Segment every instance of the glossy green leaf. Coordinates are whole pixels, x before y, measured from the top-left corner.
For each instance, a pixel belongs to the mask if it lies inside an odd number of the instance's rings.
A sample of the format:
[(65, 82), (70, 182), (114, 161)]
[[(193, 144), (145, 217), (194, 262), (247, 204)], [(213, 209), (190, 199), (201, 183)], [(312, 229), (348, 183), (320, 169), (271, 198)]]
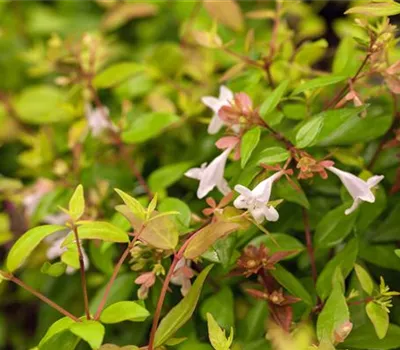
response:
[(184, 254), (185, 258), (191, 260), (196, 258), (203, 254), (207, 249), (213, 245), (215, 241), (224, 236), (237, 230), (238, 230), (239, 226), (238, 224), (229, 222), (217, 221), (206, 226), (197, 232), (190, 242), (185, 250)]
[(251, 155), (258, 144), (260, 139), (261, 131), (259, 127), (255, 127), (246, 132), (242, 138), (241, 143), (241, 151), (240, 149), (241, 157), (241, 167), (244, 168), (244, 167), (250, 158)]
[(200, 273), (186, 296), (174, 307), (168, 313), (162, 320), (159, 325), (156, 332), (154, 346), (158, 347), (162, 345), (176, 333), (191, 317), (194, 311), (200, 296), (201, 290), (204, 282), (213, 265), (209, 265)]
[[(397, 246), (393, 244), (377, 245), (370, 245), (364, 244), (360, 246), (359, 257), (364, 260), (374, 265), (393, 270), (400, 271), (400, 266), (398, 258), (394, 252)], [(376, 258), (379, 257), (379, 259)]]
[(319, 274), (316, 287), (318, 295), (324, 300), (328, 297), (332, 289), (332, 282), (334, 274), (337, 268), (340, 268), (343, 278), (347, 277), (353, 269), (357, 257), (358, 251), (358, 241), (355, 239), (353, 239), (347, 243), (347, 245), (341, 251), (326, 264), (323, 270)]
[(361, 265), (355, 264), (354, 268), (359, 282), (362, 288), (368, 295), (372, 295), (373, 290), (374, 286), (373, 281), (369, 274), (368, 273)]
[(39, 344), (39, 348), (49, 340), (57, 334), (66, 330), (68, 330), (75, 321), (68, 317), (63, 317), (52, 324), (49, 328), (46, 333), (41, 340)]
[(336, 84), (345, 80), (347, 76), (331, 76), (315, 78), (302, 84), (295, 89), (292, 94), (295, 95), (299, 94), (308, 90), (315, 90), (315, 89), (331, 85)]
[(349, 321), (350, 316), (346, 300), (341, 287), (338, 283), (334, 285), (332, 292), (329, 297), (322, 310), (318, 317), (317, 324), (317, 335), (319, 340), (326, 338), (333, 342), (334, 340), (334, 334), (337, 328)]
[(101, 72), (94, 77), (93, 84), (98, 88), (108, 88), (116, 85), (126, 80), (135, 74), (143, 70), (143, 66), (133, 62), (123, 62), (112, 65)]
[(40, 243), (43, 239), (55, 232), (65, 229), (65, 226), (55, 225), (45, 225), (36, 227), (28, 231), (19, 238), (15, 243), (8, 254), (6, 263), (7, 269), (11, 272), (13, 272), (21, 266), (25, 260)]
[(261, 104), (260, 110), (260, 114), (263, 118), (274, 110), (278, 105), (280, 101), (284, 95), (287, 89), (289, 82), (288, 80), (283, 80), (285, 81), (281, 82), (277, 88), (273, 90), (273, 92), (269, 94), (265, 101)]
[(296, 143), (297, 147), (302, 148), (304, 148), (310, 146), (314, 144), (322, 128), (324, 121), (323, 117), (319, 116), (321, 117), (313, 118), (311, 119), (300, 128), (296, 135)]
[(83, 320), (80, 322), (76, 322), (70, 326), (70, 330), (72, 333), (86, 341), (92, 349), (98, 349), (101, 345), (104, 337), (105, 331), (104, 326), (100, 323), (96, 321), (90, 320)]
[(184, 227), (189, 227), (191, 219), (191, 211), (188, 205), (184, 202), (177, 198), (170, 197), (163, 199), (160, 203), (158, 208), (160, 212), (166, 212), (175, 211), (179, 212), (179, 215), (175, 215), (170, 219), (174, 220)]
[(352, 204), (346, 203), (330, 211), (321, 219), (316, 228), (316, 231), (314, 237), (314, 241), (316, 246), (322, 248), (326, 248), (334, 246), (343, 241), (350, 233), (353, 229), (355, 222), (357, 218), (357, 211), (349, 215), (345, 215), (345, 211)]
[(220, 326), (226, 329), (228, 329), (234, 326), (235, 319), (234, 310), (234, 295), (230, 288), (224, 285), (217, 293), (213, 294), (203, 301), (199, 309), (201, 317), (205, 320), (207, 320), (207, 314), (212, 314)]
[(305, 303), (309, 305), (313, 305), (313, 301), (310, 295), (298, 279), (294, 275), (279, 264), (275, 264), (275, 269), (270, 271), (272, 275), (278, 282), (281, 285), (289, 291), (293, 295), (301, 299)]
[[(78, 227), (78, 235), (79, 239), (98, 239), (103, 241), (110, 242), (124, 243), (129, 242), (129, 237), (127, 233), (119, 228), (107, 222), (96, 221), (94, 222), (87, 222), (83, 224)], [(62, 245), (65, 246), (73, 242), (75, 237), (72, 231), (64, 241)]]
[(72, 221), (78, 221), (83, 214), (85, 209), (85, 203), (83, 186), (82, 185), (78, 185), (69, 202), (69, 213), (71, 217)]
[(179, 180), (184, 174), (192, 165), (192, 162), (180, 162), (182, 163), (170, 164), (159, 168), (153, 172), (149, 175), (148, 183), (152, 191), (155, 192), (161, 191), (167, 188)]
[(49, 263), (50, 262), (45, 262), (42, 266), (40, 271), (43, 273), (53, 277), (58, 277), (62, 275), (66, 270), (66, 265), (62, 262), (57, 262), (53, 264)]
[(106, 308), (102, 313), (100, 317), (100, 321), (104, 323), (109, 324), (117, 323), (125, 321), (140, 322), (144, 321), (150, 314), (142, 305), (133, 301), (123, 301), (111, 305)]
[(363, 350), (367, 349), (376, 350), (383, 350), (396, 349), (400, 347), (400, 327), (396, 325), (392, 324), (389, 325), (387, 333), (384, 339), (379, 339), (372, 325), (368, 321), (368, 323), (359, 327), (354, 329), (342, 345), (345, 348), (358, 349)]
[(273, 193), (274, 193), (276, 198), (281, 198), (290, 202), (298, 204), (308, 209), (310, 205), (308, 200), (305, 194), (297, 180), (293, 178), (290, 184), (286, 178), (281, 178), (280, 180), (274, 183)]
[(270, 255), (276, 252), (287, 251), (295, 251), (285, 259), (290, 259), (296, 256), (305, 249), (305, 246), (296, 238), (290, 235), (282, 233), (270, 233), (269, 235), (265, 235), (259, 236), (250, 241), (247, 245), (261, 246), (259, 245), (263, 244), (269, 249)]
[(376, 303), (372, 301), (373, 302), (369, 302), (366, 306), (366, 312), (369, 318), (374, 326), (376, 333), (379, 339), (383, 339), (385, 337), (388, 330), (389, 324), (389, 316), (387, 312), (381, 305)]
[(265, 164), (270, 165), (285, 161), (289, 158), (290, 154), (287, 150), (281, 147), (270, 147), (263, 150), (253, 158), (255, 158), (254, 161), (251, 161), (251, 164)]
[(173, 123), (179, 121), (179, 117), (173, 114), (164, 112), (155, 112), (143, 115), (135, 119), (127, 130), (122, 133), (122, 140), (127, 143), (139, 143), (144, 142), (159, 135), (164, 130)]

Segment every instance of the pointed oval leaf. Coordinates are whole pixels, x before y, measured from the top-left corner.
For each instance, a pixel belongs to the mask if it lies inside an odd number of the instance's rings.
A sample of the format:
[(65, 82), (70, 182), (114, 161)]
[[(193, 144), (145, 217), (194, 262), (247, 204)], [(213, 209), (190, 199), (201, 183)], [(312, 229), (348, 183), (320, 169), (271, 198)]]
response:
[(36, 227), (28, 231), (19, 238), (13, 246), (10, 251), (7, 258), (6, 265), (8, 270), (12, 272), (19, 268), (25, 260), (40, 243), (43, 239), (55, 232), (65, 229), (65, 226), (55, 225), (45, 225)]
[(39, 344), (39, 348), (51, 338), (57, 334), (66, 330), (69, 329), (71, 325), (75, 323), (75, 321), (68, 317), (63, 317), (52, 324), (49, 328), (44, 336), (41, 340)]
[(70, 214), (72, 220), (75, 221), (79, 220), (82, 215), (83, 215), (85, 207), (85, 203), (83, 186), (81, 185), (82, 184), (78, 185), (73, 194), (69, 202), (69, 216)]
[(312, 90), (323, 87), (331, 85), (336, 84), (345, 80), (347, 76), (329, 76), (325, 77), (321, 77), (313, 79), (302, 84), (295, 89), (292, 94), (296, 95), (308, 90)]
[(133, 62), (121, 62), (123, 63), (118, 63), (111, 66), (107, 68), (98, 74), (96, 76), (93, 81), (95, 87), (100, 88), (108, 88), (118, 84), (126, 80), (133, 75), (143, 71), (143, 66), (137, 63)]
[(191, 260), (196, 258), (202, 254), (216, 242), (220, 238), (234, 231), (238, 230), (240, 226), (238, 224), (229, 222), (217, 221), (219, 222), (212, 223), (206, 226), (196, 233), (188, 245), (184, 253), (184, 257)]
[(297, 147), (302, 148), (304, 148), (312, 145), (316, 141), (319, 134), (322, 128), (324, 121), (323, 117), (321, 116), (319, 117), (310, 119), (309, 121), (300, 128), (296, 135), (296, 143)]
[(76, 322), (71, 325), (70, 330), (72, 333), (86, 341), (92, 349), (99, 349), (103, 341), (105, 330), (104, 326), (100, 323), (96, 321), (90, 320), (83, 320), (80, 322)]
[(252, 153), (258, 144), (259, 143), (261, 131), (259, 127), (255, 127), (245, 133), (241, 141), (241, 148), (240, 152), (241, 156), (241, 167), (243, 168), (246, 164), (250, 157)]
[(139, 201), (134, 198), (126, 193), (118, 189), (114, 189), (122, 199), (126, 205), (132, 212), (133, 214), (143, 220), (145, 217), (146, 212), (145, 210)]
[(364, 291), (369, 295), (371, 295), (373, 291), (374, 286), (372, 278), (370, 276), (366, 270), (361, 266), (357, 264), (355, 264), (355, 271), (358, 279)]
[(268, 164), (266, 165), (275, 164), (281, 162), (282, 162), (288, 159), (290, 154), (287, 150), (281, 147), (270, 147), (261, 151), (257, 156), (253, 157), (255, 159), (251, 161), (251, 164)]
[[(111, 242), (124, 243), (129, 242), (129, 237), (127, 233), (118, 227), (111, 224), (107, 222), (95, 221), (97, 222), (88, 222), (83, 224), (78, 227), (78, 235), (79, 239), (98, 239), (104, 241)], [(76, 239), (72, 231), (66, 238), (61, 246), (65, 246), (73, 242)]]
[(269, 95), (265, 101), (262, 104), (260, 108), (260, 114), (263, 118), (273, 111), (277, 107), (279, 103), (286, 91), (288, 86), (289, 82), (288, 80), (284, 80), (284, 81), (280, 83), (278, 87), (271, 93)]
[(117, 323), (124, 321), (140, 322), (145, 320), (150, 314), (147, 309), (138, 303), (131, 301), (123, 301), (111, 305), (105, 309), (102, 313), (100, 317), (100, 321), (104, 323), (110, 324)]
[(185, 297), (173, 308), (170, 311), (163, 319), (160, 323), (155, 335), (154, 347), (156, 348), (162, 345), (175, 334), (175, 332), (181, 328), (191, 317), (197, 304), (202, 288), (204, 282), (213, 265), (209, 265), (201, 272)]
[(382, 306), (374, 302), (369, 302), (366, 306), (366, 312), (369, 318), (374, 326), (376, 333), (379, 339), (383, 339), (385, 337), (388, 330), (389, 324), (389, 316)]
[[(179, 233), (176, 225), (174, 221), (173, 222), (169, 216), (154, 216), (145, 225), (141, 232), (139, 239), (159, 249), (168, 250), (173, 250), (177, 246), (179, 239)], [(153, 212), (153, 214), (157, 215), (157, 212)]]

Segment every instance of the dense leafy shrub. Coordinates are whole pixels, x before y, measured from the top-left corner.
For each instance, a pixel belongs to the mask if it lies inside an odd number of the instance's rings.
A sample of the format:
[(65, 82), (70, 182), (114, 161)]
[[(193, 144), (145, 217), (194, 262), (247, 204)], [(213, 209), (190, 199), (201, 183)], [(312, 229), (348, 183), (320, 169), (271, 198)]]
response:
[(24, 2), (0, 1), (0, 165), (1, 226), (0, 235), (0, 349), (156, 349), (203, 350), (400, 349), (400, 307), (398, 303), (400, 260), (400, 205), (399, 129), (400, 59), (396, 22), (400, 4), (393, 1), (325, 2), (275, 1), (95, 1)]

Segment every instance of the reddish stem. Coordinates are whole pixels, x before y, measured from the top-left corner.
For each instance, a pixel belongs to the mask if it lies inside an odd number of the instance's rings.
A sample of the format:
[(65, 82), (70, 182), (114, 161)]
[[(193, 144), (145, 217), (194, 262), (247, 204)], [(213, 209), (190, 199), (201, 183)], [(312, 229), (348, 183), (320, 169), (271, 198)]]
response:
[(84, 263), (83, 254), (78, 234), (78, 230), (77, 226), (73, 225), (73, 230), (78, 251), (79, 262), (80, 268), (81, 281), (83, 298), (84, 300), (84, 306), (86, 317), (89, 321), (91, 318), (89, 308), (89, 303), (88, 299), (87, 286), (85, 272), (85, 268)]
[(312, 276), (314, 284), (315, 285), (316, 285), (317, 277), (317, 272), (315, 260), (314, 249), (313, 249), (311, 233), (309, 221), (309, 216), (307, 211), (304, 207), (303, 210), (303, 220), (305, 233), (306, 243), (308, 253), (310, 260), (311, 268), (312, 272)]

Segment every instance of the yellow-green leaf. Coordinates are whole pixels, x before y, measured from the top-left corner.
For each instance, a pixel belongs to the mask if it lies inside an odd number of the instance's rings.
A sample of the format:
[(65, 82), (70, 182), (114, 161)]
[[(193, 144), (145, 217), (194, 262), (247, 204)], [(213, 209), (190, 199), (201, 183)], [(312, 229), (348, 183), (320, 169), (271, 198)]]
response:
[(382, 306), (374, 302), (369, 302), (366, 306), (366, 312), (374, 327), (377, 335), (379, 339), (383, 339), (385, 336), (388, 330), (389, 324), (389, 316), (388, 314)]
[[(145, 225), (140, 235), (140, 239), (155, 247), (159, 249), (172, 250), (178, 245), (179, 235), (177, 227), (174, 221), (170, 217), (166, 216), (154, 216)], [(154, 211), (153, 214), (158, 215)]]
[(83, 186), (81, 185), (82, 184), (78, 185), (71, 198), (69, 202), (69, 213), (71, 217), (71, 219), (75, 221), (79, 220), (82, 215), (83, 215), (85, 208), (85, 203)]
[(132, 212), (133, 214), (141, 219), (145, 219), (146, 211), (139, 201), (138, 201), (134, 198), (126, 193), (118, 189), (114, 189), (119, 195), (122, 199), (126, 205)]
[(211, 344), (215, 350), (229, 350), (233, 340), (233, 328), (231, 328), (230, 334), (229, 338), (226, 337), (225, 330), (221, 329), (221, 328), (218, 324), (213, 317), (211, 313), (207, 313), (207, 319), (208, 331), (209, 339)]
[(94, 85), (98, 88), (108, 88), (116, 85), (126, 80), (135, 74), (143, 71), (143, 66), (137, 63), (131, 62), (123, 62), (111, 66), (107, 68), (100, 73), (96, 75), (95, 79), (93, 81)]
[(96, 321), (90, 320), (83, 320), (80, 322), (76, 322), (71, 325), (70, 330), (72, 333), (86, 341), (92, 349), (98, 349), (101, 345), (104, 337), (105, 331), (104, 326), (100, 323)]
[(40, 243), (43, 239), (55, 232), (65, 229), (65, 226), (55, 225), (45, 225), (36, 227), (28, 231), (20, 237), (11, 249), (8, 255), (6, 263), (7, 269), (12, 272), (19, 268), (25, 260)]
[(109, 324), (117, 323), (125, 321), (140, 322), (145, 320), (150, 314), (146, 308), (138, 303), (133, 301), (122, 301), (111, 305), (105, 309), (102, 313), (100, 317), (100, 321), (104, 323)]
[(361, 266), (357, 264), (355, 264), (355, 271), (358, 279), (364, 291), (370, 295), (372, 294), (374, 285), (372, 279), (366, 270)]
[(252, 153), (258, 144), (259, 143), (261, 131), (259, 127), (256, 127), (246, 132), (242, 138), (241, 145), (241, 167), (243, 168), (246, 164), (250, 157)]
[(244, 24), (243, 15), (241, 9), (239, 5), (236, 1), (232, 0), (217, 1), (213, 0), (205, 0), (204, 5), (209, 14), (216, 20), (221, 23), (234, 30), (239, 31), (243, 29)]

